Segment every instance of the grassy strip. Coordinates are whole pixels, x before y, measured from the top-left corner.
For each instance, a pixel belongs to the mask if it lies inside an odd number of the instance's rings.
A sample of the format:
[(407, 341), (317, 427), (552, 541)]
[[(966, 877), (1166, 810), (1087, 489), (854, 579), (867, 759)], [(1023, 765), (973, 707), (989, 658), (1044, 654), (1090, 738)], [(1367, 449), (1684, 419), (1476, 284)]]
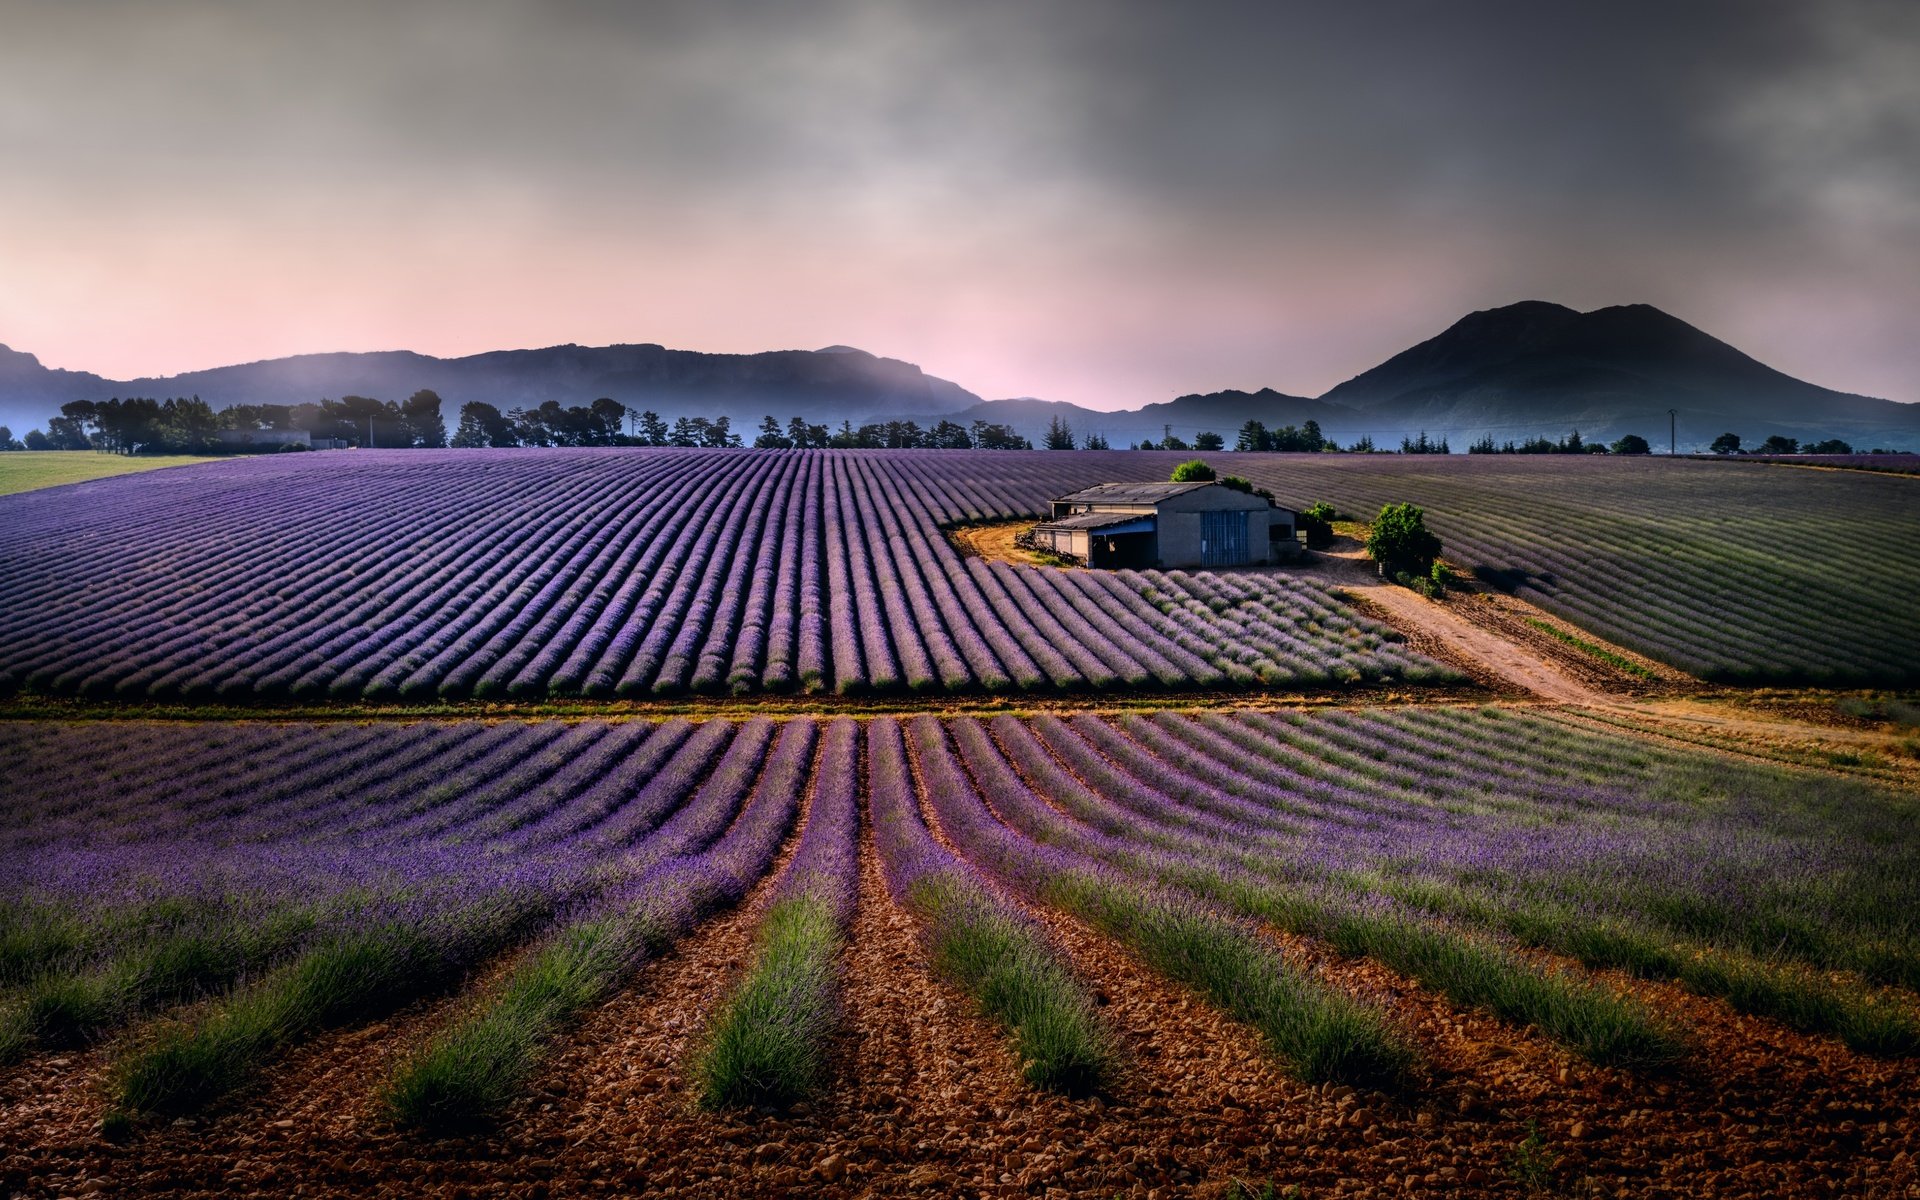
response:
[(537, 1064), (543, 1044), (629, 972), (650, 941), (639, 923), (601, 919), (574, 924), (520, 962), (497, 990), (465, 1018), (445, 1030), (404, 1063), (380, 1093), (389, 1114), (402, 1123), (439, 1131), (476, 1127), (501, 1111), (519, 1092)]
[(1689, 1042), (1679, 1030), (1636, 1000), (1569, 971), (1545, 969), (1506, 946), (1381, 905), (1333, 903), (1182, 862), (1174, 870), (1155, 871), (1237, 911), (1298, 934), (1318, 938), (1346, 956), (1371, 958), (1464, 1005), (1481, 1008), (1514, 1023), (1533, 1026), (1588, 1060), (1605, 1065), (1640, 1068), (1667, 1066), (1685, 1056)]
[(820, 899), (803, 895), (775, 903), (767, 909), (759, 935), (759, 949), (753, 969), (717, 1015), (698, 1068), (704, 1102), (710, 1106), (787, 1105), (809, 1093), (823, 1074), (825, 1041), (834, 1019), (834, 966), (844, 938), (832, 906)]
[(1394, 1086), (1414, 1062), (1414, 1052), (1376, 1008), (1350, 997), (1299, 971), (1254, 931), (1205, 907), (1165, 894), (1156, 895), (1113, 877), (1089, 871), (1060, 875), (1046, 888), (1045, 897), (1131, 947), (1154, 969), (1200, 993), (1223, 1011), (1257, 1029), (1297, 1076), (1307, 1082), (1336, 1081), (1371, 1086)]
[(193, 1111), (237, 1086), (278, 1050), (330, 1026), (386, 1009), (413, 995), (433, 972), (435, 948), (419, 933), (396, 925), (337, 939), (312, 951), (228, 999), (217, 1011), (199, 1022), (165, 1026), (151, 1043), (115, 1066), (110, 1087), (115, 1104), (124, 1113), (183, 1113)]
[[(1244, 847), (1165, 829), (1122, 815), (1077, 781), (1049, 775), (1049, 760), (1020, 726), (1001, 726), (1009, 751), (1040, 779), (1053, 778), (1052, 799), (1087, 824), (1077, 828), (1037, 800), (973, 726), (957, 724), (958, 741), (1003, 815), (1036, 841), (1093, 855), (1110, 868), (1187, 890), (1224, 907), (1327, 942), (1345, 954), (1378, 960), (1463, 1004), (1488, 1008), (1506, 1019), (1532, 1024), (1594, 1061), (1622, 1065), (1653, 1065), (1671, 1061), (1684, 1052), (1684, 1040), (1640, 1003), (1570, 973), (1546, 971), (1504, 946), (1432, 923), (1367, 897), (1328, 897), (1268, 881), (1275, 869), (1268, 856)], [(1279, 999), (1309, 1007), (1308, 1022), (1335, 1018), (1313, 1016), (1311, 1007), (1349, 1005), (1354, 1002), (1315, 983), (1323, 998), (1314, 1001), (1305, 980), (1292, 984), (1301, 997)], [(1326, 1059), (1310, 1036), (1292, 1051), (1275, 1040), (1282, 1056), (1305, 1054), (1310, 1063)], [(1382, 1048), (1382, 1071), (1390, 1067), (1391, 1049)], [(1140, 937), (1138, 922), (1120, 925)], [(1362, 1057), (1350, 1069), (1367, 1070)]]
[(1037, 928), (997, 902), (975, 884), (954, 872), (935, 872), (922, 877), (908, 890), (908, 903), (925, 918), (933, 967), (976, 1001), (981, 1011), (1011, 1030), (1026, 1080), (1034, 1086), (1070, 1095), (1092, 1094), (1109, 1083), (1116, 1063), (1112, 1041), (1085, 989), (1058, 957)]
[(945, 831), (970, 855), (1034, 900), (1075, 914), (1135, 951), (1153, 968), (1202, 994), (1218, 1007), (1262, 1032), (1275, 1052), (1301, 1079), (1391, 1086), (1405, 1074), (1415, 1055), (1380, 1011), (1291, 964), (1252, 927), (1214, 909), (1188, 893), (1137, 881), (1101, 865), (1100, 851), (1123, 849), (1120, 840), (1069, 826), (1015, 774), (974, 723), (956, 723), (955, 728), (980, 774), (977, 789), (953, 756), (942, 725), (922, 717), (913, 727), (924, 783)]
[(1843, 988), (1814, 970), (1789, 964), (1764, 961), (1742, 953), (1680, 942), (1630, 923), (1582, 917), (1565, 906), (1538, 903), (1514, 908), (1444, 887), (1402, 884), (1395, 889), (1408, 902), (1505, 930), (1521, 941), (1570, 955), (1587, 966), (1624, 969), (1641, 977), (1672, 979), (1700, 995), (1724, 999), (1740, 1012), (1775, 1019), (1799, 1031), (1837, 1036), (1852, 1049), (1877, 1056), (1900, 1057), (1920, 1054), (1920, 1023), (1899, 999), (1872, 988)]
[(250, 965), (287, 953), (312, 929), (315, 920), (309, 911), (292, 911), (278, 914), (257, 927), (224, 932), (194, 931), (174, 934), (120, 956), (102, 970), (55, 972), (41, 975), (25, 986), (18, 1002), (0, 1012), (0, 1064), (10, 1063), (34, 1045), (57, 1048), (75, 1045), (158, 1007), (225, 990)]
[(1656, 672), (1605, 647), (1537, 618), (1527, 617), (1524, 623), (1584, 653), (1605, 662), (1609, 665), (1638, 677), (1651, 679), (1656, 677)]
[(220, 459), (203, 456), (176, 455), (130, 456), (83, 451), (35, 451), (0, 455), (0, 495), (4, 495), (162, 468), (216, 461)]
[(410, 999), (449, 984), (467, 966), (511, 942), (548, 911), (545, 899), (532, 894), (496, 894), (474, 907), (440, 911), (428, 919), (396, 918), (326, 940), (227, 998), (210, 1013), (195, 1020), (164, 1025), (152, 1040), (115, 1063), (111, 1073), (112, 1120), (122, 1125), (135, 1113), (188, 1113), (229, 1092), (280, 1051), (323, 1030), (391, 1010)]
[(1345, 954), (1373, 958), (1464, 1005), (1481, 1008), (1515, 1024), (1535, 1026), (1552, 1039), (1597, 1064), (1633, 1068), (1668, 1067), (1685, 1056), (1689, 1042), (1674, 1026), (1637, 1001), (1566, 970), (1548, 970), (1526, 959), (1511, 948), (1421, 920), (1408, 913), (1322, 910), (1303, 922), (1301, 931), (1316, 934)]

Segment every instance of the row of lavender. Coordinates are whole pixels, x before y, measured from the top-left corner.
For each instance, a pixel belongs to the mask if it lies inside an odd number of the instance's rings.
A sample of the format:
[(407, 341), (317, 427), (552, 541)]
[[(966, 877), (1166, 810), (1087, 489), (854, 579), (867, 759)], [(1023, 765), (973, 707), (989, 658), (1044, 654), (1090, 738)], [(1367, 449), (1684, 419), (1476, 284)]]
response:
[(1230, 456), (1220, 462), (1291, 498), (1324, 499), (1364, 521), (1387, 502), (1410, 501), (1423, 505), (1451, 560), (1608, 639), (1703, 677), (1738, 682), (1911, 684), (1920, 674), (1920, 609), (1913, 597), (1920, 557), (1920, 509), (1911, 479), (1856, 471), (1815, 471), (1692, 460), (1505, 456)]
[(1077, 456), (657, 451), (394, 453), (255, 459), (0, 498), (10, 536), (0, 547), (0, 691), (196, 699), (619, 696), (754, 690), (1009, 690), (1159, 686), (1176, 688), (1454, 678), (1314, 585), (1279, 576), (1221, 578), (1180, 572), (1065, 573), (962, 558), (943, 537), (941, 523), (1027, 514), (1091, 476)]
[[(1920, 900), (1909, 811), (1855, 782), (1749, 766), (1576, 729), (1525, 711), (1446, 709), (1000, 718), (989, 727), (1010, 756), (1030, 739), (1047, 754), (1020, 758), (1029, 773), (1050, 762), (1042, 791), (1057, 800), (1090, 791), (1130, 811), (1125, 823), (1224, 834), (1302, 879), (1457, 892), (1492, 905), (1553, 904), (1612, 921), (1645, 921), (1706, 941), (1781, 952), (1908, 986), (1920, 986), (1909, 914)], [(539, 868), (554, 878), (589, 878), (603, 859), (643, 836), (678, 835), (696, 785), (730, 806), (750, 787), (782, 726), (764, 719), (730, 722), (113, 723), (10, 722), (0, 729), (11, 794), (0, 842), (15, 887), (51, 871), (96, 894), (89, 872), (121, 861), (183, 869), (194, 856), (154, 855), (154, 843), (244, 846), (248, 869), (268, 869), (252, 847), (352, 858), (371, 871), (390, 853), (396, 862)]]
[[(1113, 1064), (1070, 973), (1009, 897), (1074, 914), (1265, 1035), (1275, 1053), (1306, 1077), (1389, 1083), (1416, 1053), (1385, 1017), (1273, 950), (1262, 929), (1275, 926), (1386, 964), (1453, 1000), (1537, 1029), (1596, 1061), (1652, 1066), (1685, 1052), (1684, 1031), (1588, 977), (1540, 966), (1524, 946), (1663, 978), (1874, 1053), (1915, 1053), (1920, 865), (1912, 806), (1862, 784), (1653, 746), (1526, 711), (1430, 709), (894, 722), (247, 724), (200, 725), (7, 723), (0, 734), (12, 795), (0, 846), (0, 1052), (84, 1038), (193, 998), (232, 991), (238, 1014), (171, 1025), (119, 1075), (122, 1100), (135, 1111), (189, 1108), (237, 1062), (458, 978), (523, 943), (520, 962), (395, 1081), (393, 1103), (426, 1123), (501, 1105), (500, 1081), (522, 1080), (567, 1021), (716, 908), (744, 898), (808, 808), (828, 832), (803, 837), (769, 911), (789, 914), (765, 945), (766, 980), (732, 1025), (748, 1036), (734, 1064), (764, 1061), (766, 1030), (784, 1030), (794, 1081), (819, 1074), (818, 1056), (793, 1055), (831, 1019), (832, 961), (850, 920), (854, 810), (863, 791), (894, 894), (921, 917), (956, 982), (1031, 1002), (997, 1014), (1013, 1032), (1048, 1030), (1028, 1054), (1032, 1078), (1072, 1089), (1094, 1087)], [(759, 1074), (716, 1069), (709, 1086), (725, 1097)], [(783, 1024), (764, 1009), (804, 1001), (808, 1011)], [(350, 996), (310, 994), (351, 979)]]

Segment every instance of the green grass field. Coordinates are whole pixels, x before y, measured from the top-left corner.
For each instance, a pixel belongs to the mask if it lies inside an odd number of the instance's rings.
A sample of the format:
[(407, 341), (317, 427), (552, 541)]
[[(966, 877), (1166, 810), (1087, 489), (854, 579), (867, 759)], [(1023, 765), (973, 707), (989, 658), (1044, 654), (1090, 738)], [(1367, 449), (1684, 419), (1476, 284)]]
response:
[(47, 487), (174, 466), (216, 461), (211, 458), (185, 455), (173, 456), (132, 457), (86, 451), (25, 451), (0, 454), (0, 496)]

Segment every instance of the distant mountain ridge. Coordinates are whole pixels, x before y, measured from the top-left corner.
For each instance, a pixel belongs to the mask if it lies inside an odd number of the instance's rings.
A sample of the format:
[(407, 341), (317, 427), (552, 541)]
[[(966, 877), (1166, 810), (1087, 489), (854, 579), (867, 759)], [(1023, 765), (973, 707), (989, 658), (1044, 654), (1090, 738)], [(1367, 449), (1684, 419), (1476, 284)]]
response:
[(1188, 394), (1133, 410), (1105, 411), (1029, 397), (989, 400), (911, 364), (847, 346), (741, 354), (710, 354), (645, 344), (496, 351), (448, 360), (405, 351), (302, 355), (157, 378), (116, 381), (89, 373), (45, 368), (34, 356), (0, 346), (0, 421), (19, 433), (42, 424), (69, 399), (197, 394), (217, 408), (236, 403), (293, 403), (354, 393), (397, 401), (424, 387), (443, 395), (450, 424), (460, 403), (478, 399), (506, 409), (552, 400), (581, 405), (603, 395), (668, 417), (728, 415), (745, 435), (766, 415), (834, 424), (892, 419), (1004, 422), (1037, 441), (1053, 417), (1065, 419), (1078, 436), (1101, 434), (1115, 447), (1212, 430), (1228, 441), (1248, 419), (1276, 428), (1316, 420), (1325, 435), (1347, 444), (1365, 435), (1385, 449), (1422, 430), (1448, 439), (1456, 452), (1483, 435), (1500, 442), (1579, 431), (1589, 440), (1608, 441), (1633, 432), (1664, 448), (1670, 409), (1676, 409), (1680, 449), (1699, 449), (1729, 429), (1753, 444), (1774, 433), (1806, 439), (1839, 436), (1864, 449), (1875, 445), (1920, 446), (1920, 406), (1839, 392), (1787, 376), (1658, 308), (1635, 304), (1582, 312), (1548, 301), (1528, 301), (1476, 312), (1315, 398), (1266, 389)]
[(819, 351), (784, 350), (749, 354), (712, 354), (639, 344), (592, 347), (571, 344), (540, 349), (496, 351), (447, 360), (406, 351), (312, 354), (222, 367), (165, 377), (114, 381), (88, 373), (48, 370), (33, 356), (0, 347), (0, 421), (19, 433), (43, 423), (67, 401), (138, 395), (158, 398), (197, 395), (217, 409), (239, 403), (291, 404), (353, 394), (398, 401), (425, 387), (442, 395), (450, 425), (461, 403), (478, 400), (507, 409), (553, 400), (579, 405), (604, 396), (669, 417), (730, 415), (737, 425), (771, 413), (783, 420), (795, 414), (814, 421), (864, 420), (887, 414), (907, 414), (925, 420), (981, 402), (976, 394), (908, 363), (840, 345)]
[(1530, 301), (1470, 314), (1440, 334), (1327, 391), (1321, 399), (1365, 412), (1376, 423), (1489, 432), (1498, 438), (1522, 436), (1514, 432), (1578, 427), (1591, 436), (1608, 438), (1635, 431), (1661, 442), (1669, 408), (1678, 409), (1683, 438), (1707, 439), (1731, 429), (1756, 442), (1768, 434), (1912, 438), (1920, 428), (1920, 407), (1826, 389), (1788, 376), (1651, 305), (1626, 305), (1581, 312), (1553, 303)]

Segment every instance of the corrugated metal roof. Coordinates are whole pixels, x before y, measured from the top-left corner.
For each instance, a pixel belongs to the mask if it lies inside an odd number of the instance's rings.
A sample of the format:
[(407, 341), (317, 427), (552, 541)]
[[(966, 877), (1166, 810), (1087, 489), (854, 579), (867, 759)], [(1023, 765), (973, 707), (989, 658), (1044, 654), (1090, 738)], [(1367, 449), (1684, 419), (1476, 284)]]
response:
[(1112, 483), (1097, 485), (1057, 498), (1054, 503), (1152, 504), (1173, 496), (1210, 486), (1211, 480), (1179, 483)]
[(1102, 530), (1113, 526), (1132, 525), (1137, 524), (1139, 533), (1153, 529), (1155, 519), (1152, 515), (1108, 512), (1094, 512), (1078, 514), (1045, 522), (1036, 527), (1041, 529)]

